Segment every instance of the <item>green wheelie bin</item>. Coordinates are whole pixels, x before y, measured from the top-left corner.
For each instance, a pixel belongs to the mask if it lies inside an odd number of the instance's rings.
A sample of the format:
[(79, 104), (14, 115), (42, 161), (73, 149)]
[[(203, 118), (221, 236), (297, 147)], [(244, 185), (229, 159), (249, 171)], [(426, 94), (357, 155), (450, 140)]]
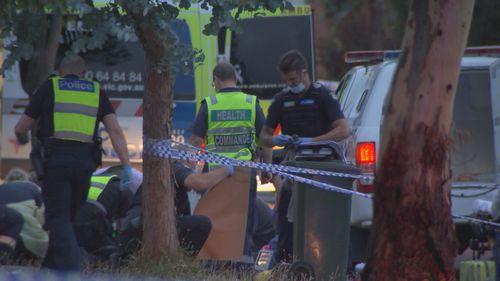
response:
[[(294, 226), (293, 263), (290, 270), (291, 279), (301, 280), (304, 276), (308, 280), (326, 281), (335, 280), (346, 281), (349, 245), (351, 204), (351, 195), (319, 188), (306, 183), (295, 181), (293, 185), (293, 196), (291, 204)], [(292, 154), (287, 157), (286, 165), (303, 168), (328, 171), (349, 174), (360, 174), (360, 170), (353, 166), (346, 164), (343, 155), (342, 150), (338, 144), (333, 142), (323, 142), (298, 145)], [(336, 186), (351, 191), (354, 179), (350, 177), (327, 176), (304, 174), (302, 176), (306, 178)]]

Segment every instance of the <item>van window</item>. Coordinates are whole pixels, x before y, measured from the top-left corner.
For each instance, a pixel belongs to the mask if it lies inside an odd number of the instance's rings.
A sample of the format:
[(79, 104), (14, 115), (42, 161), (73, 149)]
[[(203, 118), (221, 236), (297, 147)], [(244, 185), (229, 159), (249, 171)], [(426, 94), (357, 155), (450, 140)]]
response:
[[(255, 17), (241, 20), (242, 33), (232, 32), (231, 42), (230, 63), (234, 65), (238, 76), (238, 83), (244, 93), (255, 95), (260, 99), (272, 99), (274, 95), (286, 86), (280, 74), (277, 69), (277, 65), (281, 56), (291, 49), (298, 49), (305, 57), (309, 66), (309, 73), (313, 82), (315, 79), (312, 42), (308, 39), (312, 37), (311, 17), (307, 15), (303, 16), (269, 17)], [(283, 32), (293, 27), (293, 32)], [(303, 38), (303, 40), (298, 40), (298, 38)]]
[(496, 177), (495, 170), (495, 163), (493, 121), (491, 103), (491, 94), (489, 72), (486, 70), (465, 70), (460, 74), (457, 91), (454, 103), (453, 122), (452, 124), (451, 135), (453, 142), (451, 153), (451, 162), (454, 181), (495, 181)]
[(355, 105), (357, 98), (359, 98), (359, 93), (353, 91), (351, 86), (354, 76), (352, 73), (346, 75), (342, 80), (339, 85), (337, 89), (336, 94), (339, 99), (339, 103), (341, 104), (341, 108), (345, 116), (348, 117), (351, 115), (352, 110)]
[[(132, 99), (142, 99), (144, 93), (145, 65), (145, 60), (144, 49), (139, 41), (123, 41), (116, 38), (109, 38), (102, 48), (88, 51), (81, 55), (86, 61), (87, 71), (85, 75), (87, 79), (95, 79), (99, 81), (101, 85), (101, 89), (105, 90), (109, 98)], [(192, 63), (187, 66), (188, 70), (185, 74), (179, 65), (174, 86), (174, 100), (190, 101), (195, 100), (195, 90), (194, 67)], [(176, 20), (171, 25), (172, 30), (176, 33), (181, 43), (187, 48), (191, 49), (192, 45), (189, 27), (185, 20)], [(74, 32), (68, 31), (65, 34), (65, 40), (75, 40)], [(61, 57), (68, 48), (68, 45), (63, 45), (58, 49)]]
[(351, 79), (352, 75), (348, 74), (341, 80), (335, 92), (335, 94), (341, 103), (347, 98), (348, 93), (345, 91), (346, 87), (346, 86)]

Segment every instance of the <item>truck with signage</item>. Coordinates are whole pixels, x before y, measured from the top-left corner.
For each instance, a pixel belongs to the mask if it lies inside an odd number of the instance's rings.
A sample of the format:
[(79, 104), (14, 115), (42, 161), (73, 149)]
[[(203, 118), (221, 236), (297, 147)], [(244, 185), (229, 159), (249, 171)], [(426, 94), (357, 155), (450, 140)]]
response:
[[(200, 8), (193, 8), (181, 11), (179, 16), (172, 26), (180, 41), (187, 46), (204, 52), (204, 61), (198, 66), (192, 65), (188, 73), (179, 72), (176, 77), (174, 88), (173, 128), (172, 139), (181, 142), (185, 141), (190, 137), (189, 127), (194, 119), (200, 102), (206, 97), (215, 94), (215, 90), (212, 86), (212, 69), (218, 61), (227, 61), (235, 65), (239, 84), (245, 93), (258, 96), (265, 113), (274, 94), (285, 86), (276, 68), (280, 55), (291, 49), (299, 49), (309, 61), (311, 71), (310, 76), (315, 79), (312, 16), (310, 6), (298, 6), (293, 10), (277, 11), (273, 13), (266, 11), (259, 12), (258, 16), (249, 13), (241, 15), (242, 32), (221, 31), (218, 36), (207, 36), (202, 33), (203, 28), (209, 21), (210, 13)], [(87, 63), (86, 78), (98, 80), (112, 102), (126, 137), (131, 160), (137, 168), (141, 169), (143, 148), (142, 137), (143, 110), (142, 103), (145, 75), (144, 50), (137, 40), (122, 41), (115, 38), (107, 41), (101, 49), (87, 52), (83, 55)], [(29, 97), (23, 90), (21, 83), (23, 63), (18, 63), (5, 75), (4, 82), (2, 110), (2, 123), (1, 174), (2, 178), (27, 178), (31, 168), (29, 160), (30, 145), (22, 146), (18, 145), (14, 134), (14, 125), (27, 105)], [(119, 162), (104, 128), (100, 128), (99, 133), (103, 140), (103, 164), (108, 165)], [(65, 38), (71, 41), (71, 33), (65, 32)]]

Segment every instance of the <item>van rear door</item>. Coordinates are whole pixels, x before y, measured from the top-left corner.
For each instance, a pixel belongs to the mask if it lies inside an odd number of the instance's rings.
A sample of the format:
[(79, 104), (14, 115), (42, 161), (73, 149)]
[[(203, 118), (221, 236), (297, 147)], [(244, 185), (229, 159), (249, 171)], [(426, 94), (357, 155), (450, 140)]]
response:
[(494, 63), (490, 66), (491, 88), (490, 95), (491, 93), (492, 104), (494, 133), (495, 155), (495, 162), (496, 182), (500, 182), (500, 59)]
[(494, 142), (491, 91), (489, 69), (486, 67), (482, 68), (464, 69), (460, 73), (457, 92), (455, 97), (452, 130), (452, 135), (453, 141), (451, 153), (451, 160), (454, 182), (495, 182), (496, 178), (494, 153), (495, 149)]
[(450, 154), (451, 158), (452, 180), (453, 187), (451, 195), (453, 198), (452, 213), (458, 215), (471, 215), (474, 200), (479, 199), (491, 200), (497, 181), (497, 164), (498, 152), (496, 147), (499, 143), (498, 123), (494, 126), (500, 119), (499, 113), (494, 108), (500, 108), (500, 97), (493, 95), (498, 92), (498, 78), (492, 81), (491, 64), (486, 64), (482, 67), (462, 68), (459, 78), (457, 92), (455, 97), (452, 128), (450, 133), (452, 142)]

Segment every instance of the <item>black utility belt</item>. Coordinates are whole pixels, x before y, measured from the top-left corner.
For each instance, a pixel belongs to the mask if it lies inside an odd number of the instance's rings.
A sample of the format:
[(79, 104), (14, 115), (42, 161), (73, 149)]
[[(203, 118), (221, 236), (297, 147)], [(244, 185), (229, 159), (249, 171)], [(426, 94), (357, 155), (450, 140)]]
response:
[(91, 149), (95, 148), (95, 144), (93, 143), (89, 143), (70, 140), (59, 139), (53, 138), (47, 138), (44, 143), (44, 147), (45, 149), (49, 148), (51, 149), (64, 148), (83, 148), (81, 149), (87, 148)]

